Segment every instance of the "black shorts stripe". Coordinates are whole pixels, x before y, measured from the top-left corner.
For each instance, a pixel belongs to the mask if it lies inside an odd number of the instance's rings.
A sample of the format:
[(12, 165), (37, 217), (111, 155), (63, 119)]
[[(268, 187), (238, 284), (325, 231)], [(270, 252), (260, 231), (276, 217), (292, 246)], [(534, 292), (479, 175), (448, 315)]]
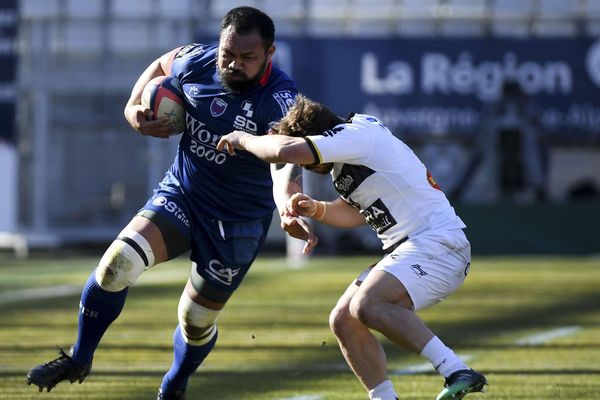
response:
[(175, 258), (190, 249), (189, 239), (165, 216), (152, 210), (144, 209), (137, 213), (137, 215), (147, 218), (157, 226), (161, 232), (166, 245), (169, 260)]
[(306, 142), (308, 145), (310, 150), (313, 155), (315, 162), (314, 160), (314, 164), (318, 164), (322, 163), (322, 161), (319, 156), (319, 154), (314, 144), (311, 140), (306, 137), (303, 137), (303, 138)]
[(122, 241), (126, 243), (132, 247), (140, 256), (144, 262), (145, 266), (147, 267), (149, 266), (149, 262), (147, 257), (145, 253), (142, 249), (140, 245), (132, 239), (126, 236), (120, 236), (116, 239)]

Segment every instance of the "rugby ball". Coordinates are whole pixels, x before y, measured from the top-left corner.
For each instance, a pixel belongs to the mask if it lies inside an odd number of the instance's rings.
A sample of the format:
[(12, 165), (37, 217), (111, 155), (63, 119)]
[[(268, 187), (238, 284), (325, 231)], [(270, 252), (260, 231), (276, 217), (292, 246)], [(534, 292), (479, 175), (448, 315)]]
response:
[(167, 76), (158, 76), (149, 81), (144, 88), (141, 99), (141, 104), (153, 111), (153, 119), (160, 119), (166, 117), (170, 119), (175, 127), (174, 133), (179, 133), (185, 130), (185, 125), (186, 113), (184, 105), (183, 94), (179, 81), (175, 78)]

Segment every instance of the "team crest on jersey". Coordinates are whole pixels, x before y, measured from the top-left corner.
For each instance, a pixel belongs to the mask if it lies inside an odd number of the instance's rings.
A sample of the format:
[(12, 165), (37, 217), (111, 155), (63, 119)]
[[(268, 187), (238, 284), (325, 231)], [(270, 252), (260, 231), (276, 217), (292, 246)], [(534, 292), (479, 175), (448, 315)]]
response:
[(212, 116), (215, 117), (221, 116), (225, 111), (228, 105), (223, 99), (215, 97), (211, 103), (210, 107), (210, 111)]

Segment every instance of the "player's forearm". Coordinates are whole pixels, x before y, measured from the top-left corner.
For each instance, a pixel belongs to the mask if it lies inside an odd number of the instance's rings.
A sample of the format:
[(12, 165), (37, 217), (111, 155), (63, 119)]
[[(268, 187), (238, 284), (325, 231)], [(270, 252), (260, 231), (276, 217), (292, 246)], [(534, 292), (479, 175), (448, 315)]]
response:
[(302, 169), (296, 165), (292, 164), (271, 164), (271, 172), (273, 180), (273, 196), (280, 215), (286, 208), (286, 203), (291, 196), (296, 193), (302, 192), (303, 183), (302, 180)]
[(257, 136), (246, 134), (239, 139), (239, 147), (255, 155), (264, 161), (272, 163), (310, 164), (314, 162), (314, 158), (304, 139), (300, 138), (280, 135), (273, 135)]
[(361, 213), (359, 211), (339, 198), (332, 202), (320, 202), (322, 203), (315, 213), (317, 218), (312, 217), (320, 222), (331, 226), (343, 228), (350, 228), (363, 225), (367, 222)]

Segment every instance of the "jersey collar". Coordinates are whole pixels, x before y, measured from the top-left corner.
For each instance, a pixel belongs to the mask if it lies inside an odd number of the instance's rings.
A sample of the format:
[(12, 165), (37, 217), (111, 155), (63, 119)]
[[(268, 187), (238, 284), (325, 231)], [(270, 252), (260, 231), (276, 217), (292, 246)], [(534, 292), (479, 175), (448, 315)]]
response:
[(270, 74), (272, 70), (272, 61), (269, 61), (265, 72), (261, 78), (260, 77), (259, 83), (261, 86), (265, 86), (270, 76)]

